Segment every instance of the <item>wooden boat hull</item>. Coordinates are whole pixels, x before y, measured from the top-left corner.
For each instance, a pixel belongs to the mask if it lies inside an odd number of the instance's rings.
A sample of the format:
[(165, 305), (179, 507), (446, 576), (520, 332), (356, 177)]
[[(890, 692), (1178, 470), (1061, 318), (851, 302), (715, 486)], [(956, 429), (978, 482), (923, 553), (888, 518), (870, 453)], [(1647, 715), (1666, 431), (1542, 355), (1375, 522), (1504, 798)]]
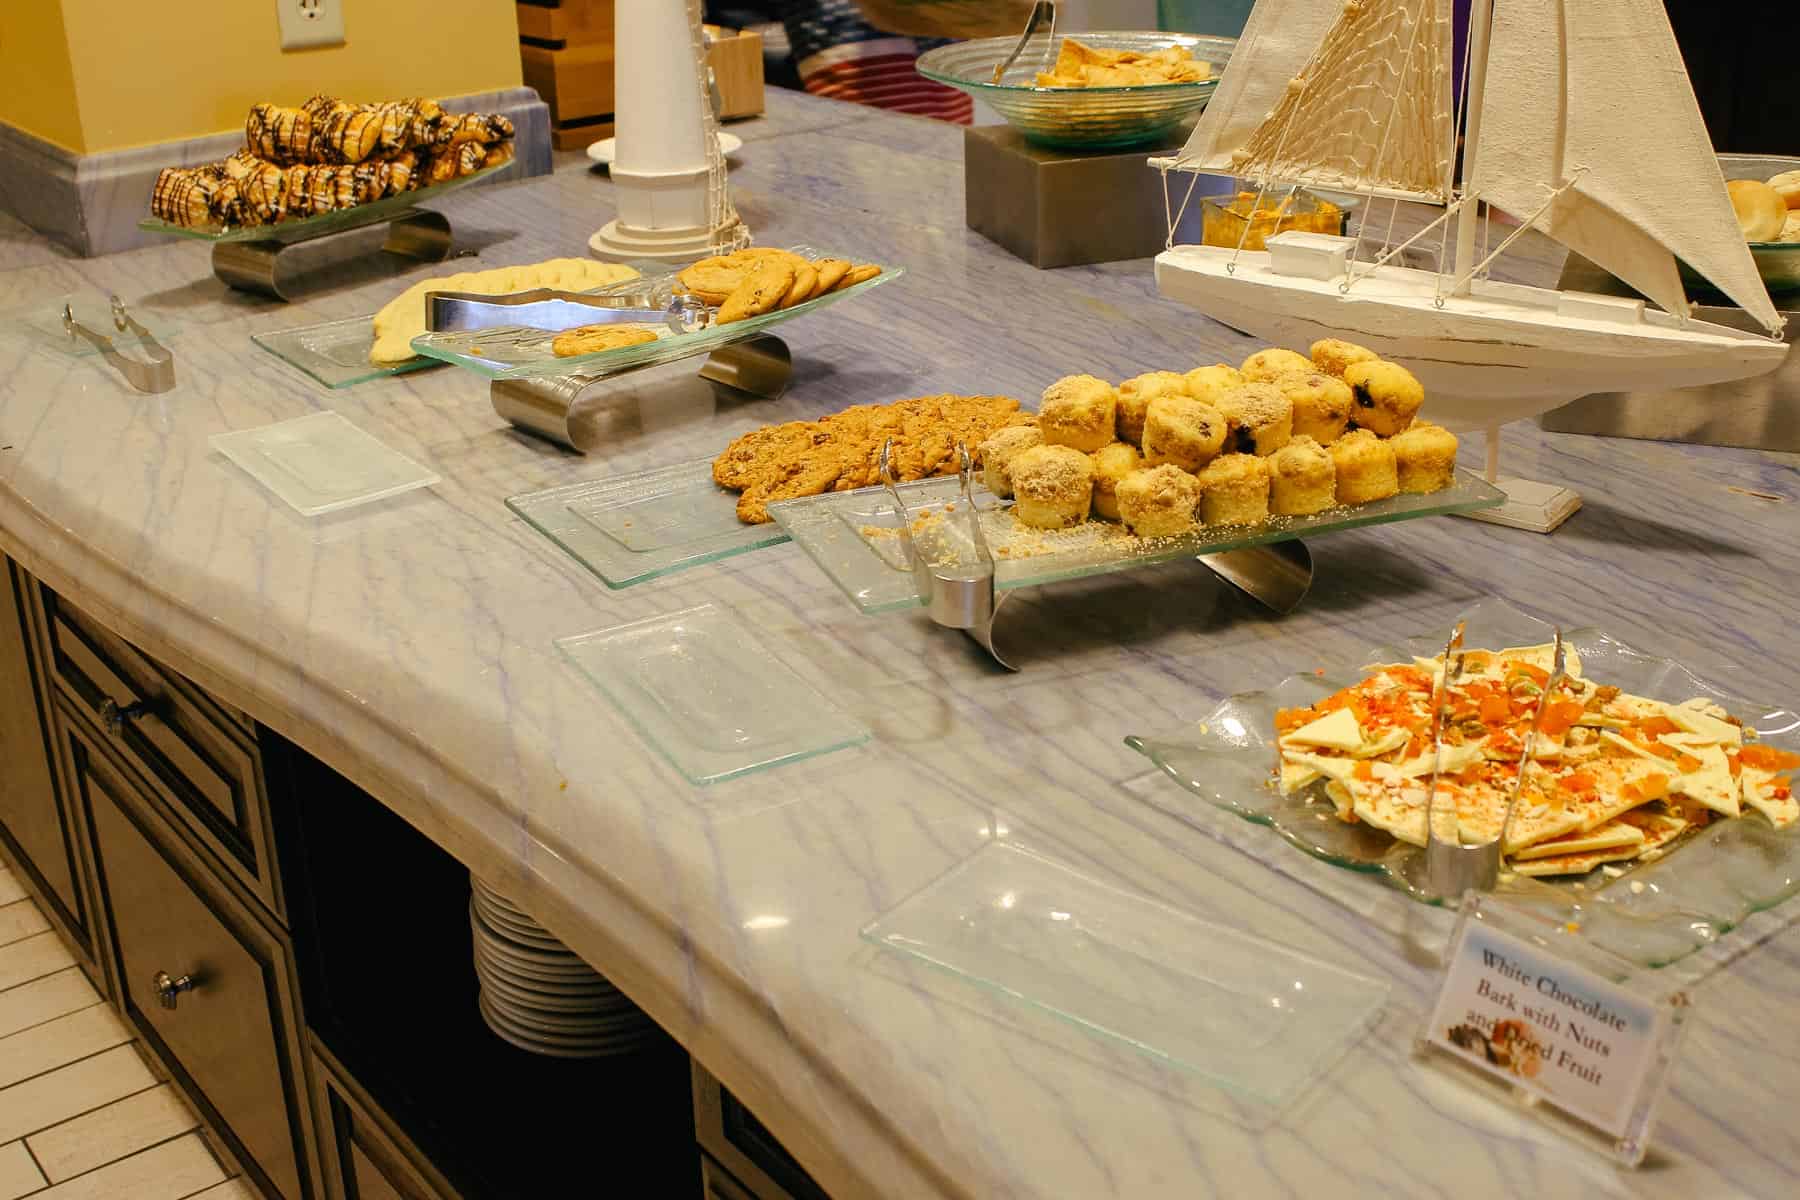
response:
[(1438, 274), (1387, 265), (1343, 291), (1342, 281), (1277, 274), (1267, 253), (1203, 246), (1177, 246), (1156, 257), (1155, 273), (1160, 292), (1272, 344), (1302, 349), (1319, 338), (1341, 337), (1409, 367), (1427, 389), (1429, 418), (1455, 430), (1479, 428), (1537, 415), (1591, 393), (1689, 387), (1751, 377), (1776, 369), (1787, 353), (1787, 345), (1761, 335), (1697, 321), (1685, 322), (1653, 309), (1642, 314), (1612, 298), (1592, 298), (1523, 286), (1482, 283), (1475, 294), (1453, 298), (1438, 307)]

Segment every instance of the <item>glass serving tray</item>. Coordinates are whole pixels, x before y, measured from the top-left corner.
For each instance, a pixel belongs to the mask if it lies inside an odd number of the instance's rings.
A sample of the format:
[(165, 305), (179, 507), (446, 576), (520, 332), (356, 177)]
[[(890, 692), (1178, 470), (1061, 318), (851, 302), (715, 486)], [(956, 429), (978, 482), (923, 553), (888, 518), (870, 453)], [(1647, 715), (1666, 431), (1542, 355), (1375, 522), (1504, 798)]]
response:
[[(1198, 722), (1158, 736), (1125, 739), (1186, 792), (1170, 787), (1132, 792), (1161, 811), (1202, 829), (1194, 799), (1267, 827), (1288, 844), (1324, 862), (1358, 872), (1425, 904), (1444, 905), (1412, 883), (1423, 851), (1368, 826), (1333, 819), (1329, 802), (1307, 804), (1310, 790), (1284, 797), (1270, 780), (1278, 755), (1273, 731), (1276, 709), (1307, 706), (1365, 677), (1364, 665), (1442, 654), (1447, 629), (1371, 650), (1357, 661), (1287, 678), (1268, 690), (1239, 694), (1223, 701)], [(1717, 940), (1754, 913), (1774, 907), (1800, 891), (1800, 825), (1781, 830), (1748, 809), (1741, 818), (1716, 820), (1681, 837), (1652, 862), (1623, 863), (1559, 881), (1503, 874), (1499, 892), (1517, 904), (1544, 910), (1560, 921), (1574, 922), (1592, 942), (1641, 966), (1665, 966)], [(1800, 751), (1800, 716), (1786, 708), (1736, 697), (1670, 659), (1643, 653), (1593, 627), (1565, 631), (1565, 642), (1580, 655), (1583, 677), (1652, 698), (1676, 702), (1699, 696), (1712, 697), (1771, 747)], [(1496, 599), (1469, 611), (1467, 646), (1489, 648), (1549, 642), (1553, 627)], [(1279, 871), (1280, 842), (1270, 836), (1268, 863)]]
[(211, 242), (271, 241), (285, 243), (301, 241), (359, 227), (395, 217), (423, 202), (473, 184), (512, 168), (516, 159), (490, 167), (486, 167), (466, 176), (336, 211), (256, 226), (180, 226), (156, 217), (148, 217), (139, 221), (138, 228), (145, 231)]
[(390, 497), (440, 482), (438, 476), (330, 410), (260, 427), (215, 435), (210, 439), (212, 447), (301, 514), (315, 516)]
[(556, 645), (688, 781), (702, 786), (774, 766), (860, 744), (871, 736), (868, 729), (835, 706), (758, 643), (753, 634), (728, 612), (707, 604), (680, 612), (557, 640)]
[[(485, 330), (427, 333), (413, 339), (411, 344), (416, 353), (463, 367), (494, 380), (593, 374), (602, 375), (643, 367), (655, 366), (706, 353), (758, 336), (772, 327), (892, 281), (904, 273), (902, 268), (887, 268), (871, 280), (783, 309), (722, 326), (716, 325), (690, 333), (676, 333), (659, 327), (657, 341), (586, 355), (558, 357), (551, 350), (552, 333), (515, 326)], [(654, 286), (658, 280), (639, 281), (639, 286)]]
[[(331, 389), (347, 388), (374, 379), (388, 377), (443, 365), (440, 361), (419, 356), (400, 363), (377, 365), (368, 360), (374, 341), (373, 314), (251, 335), (253, 342)], [(591, 290), (585, 294), (603, 295), (647, 286), (658, 281), (647, 281), (647, 272), (639, 277)]]
[(736, 518), (737, 494), (718, 486), (712, 479), (713, 459), (708, 458), (607, 479), (579, 483), (508, 498), (506, 505), (615, 589), (785, 540), (788, 535), (776, 524), (745, 525)]
[[(1459, 471), (1452, 488), (1426, 495), (1403, 495), (1353, 508), (1337, 508), (1307, 517), (1273, 519), (1254, 526), (1203, 527), (1181, 538), (1135, 539), (1114, 523), (1091, 521), (1074, 529), (1045, 536), (1018, 523), (1010, 514), (1011, 503), (979, 490), (975, 501), (983, 516), (983, 534), (996, 561), (995, 587), (1004, 590), (1124, 570), (1178, 559), (1363, 526), (1494, 507), (1504, 502), (1504, 494), (1471, 473)], [(769, 513), (864, 613), (875, 614), (923, 604), (897, 535), (899, 520), (884, 489), (877, 487), (800, 498), (769, 505)], [(956, 501), (959, 485), (955, 478), (945, 477), (898, 485), (908, 508), (915, 511)]]
[(378, 365), (368, 359), (374, 343), (372, 316), (361, 316), (252, 335), (252, 341), (329, 388), (347, 388), (367, 381), (442, 365), (433, 359), (415, 358), (402, 363)]
[(1294, 1098), (1372, 1025), (1384, 1005), (1389, 985), (1302, 954), (1272, 941), (1210, 922), (1098, 881), (1013, 843), (995, 841), (866, 926), (861, 936), (879, 946), (923, 961), (1234, 1090), (1280, 1107)]

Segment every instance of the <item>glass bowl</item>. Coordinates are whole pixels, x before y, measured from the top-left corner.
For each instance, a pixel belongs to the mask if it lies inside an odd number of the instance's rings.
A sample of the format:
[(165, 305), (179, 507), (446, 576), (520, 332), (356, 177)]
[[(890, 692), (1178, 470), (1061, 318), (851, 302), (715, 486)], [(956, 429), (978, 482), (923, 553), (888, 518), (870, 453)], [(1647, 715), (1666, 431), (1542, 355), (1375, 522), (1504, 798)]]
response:
[[(1750, 242), (1749, 246), (1766, 289), (1773, 294), (1800, 289), (1800, 242)], [(1800, 169), (1800, 158), (1784, 156), (1719, 154), (1718, 161), (1725, 180), (1750, 179), (1765, 181), (1776, 174)], [(1717, 289), (1678, 260), (1682, 277), (1689, 287), (1715, 294)]]
[(1265, 250), (1267, 239), (1279, 233), (1293, 231), (1343, 235), (1349, 218), (1345, 209), (1329, 200), (1303, 190), (1296, 191), (1290, 196), (1283, 192), (1271, 192), (1265, 196), (1263, 208), (1256, 208), (1257, 191), (1245, 190), (1237, 193), (1225, 203), (1209, 198), (1202, 202), (1203, 222), (1202, 244), (1232, 249)]
[(1079, 32), (1072, 36), (1093, 48), (1152, 52), (1172, 46), (1184, 46), (1197, 59), (1212, 64), (1212, 77), (1206, 81), (1111, 87), (1071, 88), (1037, 87), (1034, 78), (1055, 61), (1063, 35), (1035, 36), (996, 85), (991, 73), (1017, 43), (1016, 36), (978, 39), (937, 48), (918, 58), (917, 69), (924, 77), (962, 90), (993, 108), (1030, 141), (1052, 147), (1094, 149), (1131, 147), (1164, 139), (1184, 121), (1205, 107), (1237, 41), (1231, 38), (1156, 32)]

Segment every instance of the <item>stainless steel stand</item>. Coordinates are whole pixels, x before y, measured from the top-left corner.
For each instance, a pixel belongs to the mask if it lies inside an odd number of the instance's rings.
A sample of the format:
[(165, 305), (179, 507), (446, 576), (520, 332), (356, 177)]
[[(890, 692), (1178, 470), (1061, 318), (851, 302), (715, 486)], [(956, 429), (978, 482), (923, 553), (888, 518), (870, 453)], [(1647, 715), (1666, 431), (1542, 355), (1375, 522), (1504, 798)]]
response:
[(379, 217), (363, 223), (344, 225), (314, 237), (213, 243), (212, 264), (216, 278), (234, 288), (284, 301), (291, 299), (283, 289), (281, 256), (292, 246), (336, 236), (387, 220), (389, 228), (381, 250), (398, 256), (428, 262), (442, 261), (449, 256), (453, 241), (452, 227), (447, 217), (432, 210), (410, 209), (390, 217)]
[[(621, 380), (644, 368), (639, 367), (600, 376), (576, 375), (492, 381), (489, 397), (497, 413), (523, 431), (579, 452), (573, 419), (580, 408), (603, 397)], [(762, 398), (776, 398), (784, 392), (792, 376), (792, 354), (783, 339), (765, 334), (712, 351), (698, 373), (702, 378)]]

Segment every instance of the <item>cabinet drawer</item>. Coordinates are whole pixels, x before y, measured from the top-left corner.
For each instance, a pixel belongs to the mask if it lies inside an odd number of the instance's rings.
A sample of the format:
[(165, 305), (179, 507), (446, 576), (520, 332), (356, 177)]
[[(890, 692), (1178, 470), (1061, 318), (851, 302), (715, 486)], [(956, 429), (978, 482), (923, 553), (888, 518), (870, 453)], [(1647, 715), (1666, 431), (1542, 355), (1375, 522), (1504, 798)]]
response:
[(219, 860), (280, 916), (282, 909), (269, 838), (264, 784), (255, 738), (241, 714), (235, 714), (188, 680), (150, 660), (74, 606), (46, 592), (54, 668), (59, 686), (128, 761), (168, 799), (182, 821)]
[[(702, 1149), (703, 1177), (709, 1196), (748, 1197), (754, 1200), (830, 1200), (824, 1191), (751, 1112), (696, 1060), (691, 1060), (692, 1087), (697, 1141)], [(715, 1186), (721, 1164), (726, 1172), (724, 1183)], [(710, 1160), (712, 1173), (706, 1171)]]
[(429, 1163), (375, 1106), (315, 1039), (313, 1046), (313, 1075), (318, 1088), (324, 1160), (329, 1200), (457, 1200), (456, 1194)]
[[(291, 955), (277, 932), (204, 876), (204, 869), (148, 804), (120, 762), (81, 733), (71, 733), (78, 769), (87, 793), (101, 894), (114, 917), (111, 928), (124, 1012), (228, 1142), (246, 1170), (271, 1198), (309, 1200), (313, 1195), (306, 1148), (310, 1126)], [(162, 997), (158, 985), (165, 975), (186, 990)]]

